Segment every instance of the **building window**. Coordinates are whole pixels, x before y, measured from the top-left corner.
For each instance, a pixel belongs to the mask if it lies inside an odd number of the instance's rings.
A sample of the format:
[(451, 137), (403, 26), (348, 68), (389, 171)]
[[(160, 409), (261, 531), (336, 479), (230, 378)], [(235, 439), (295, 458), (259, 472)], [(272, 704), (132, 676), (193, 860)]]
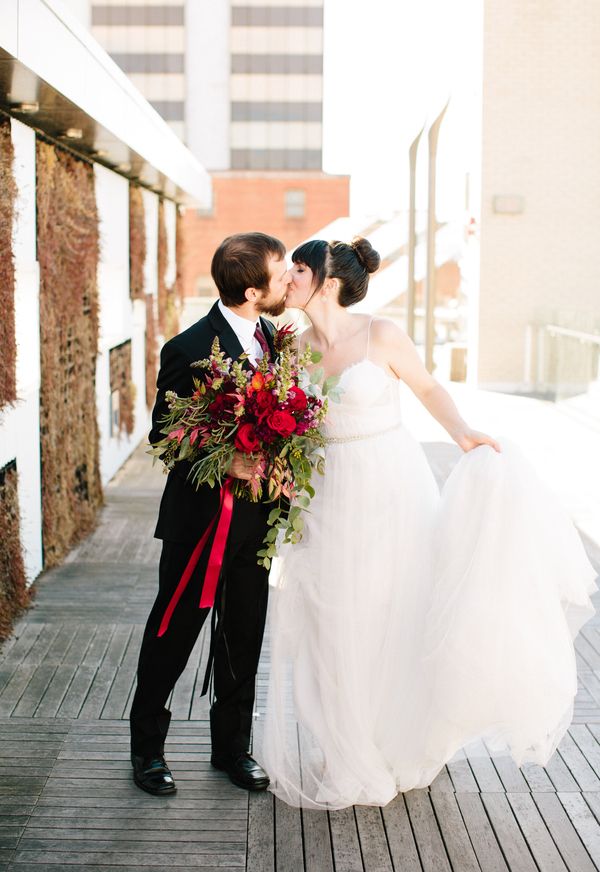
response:
[(306, 195), (305, 191), (300, 189), (290, 189), (285, 192), (285, 218), (305, 218)]

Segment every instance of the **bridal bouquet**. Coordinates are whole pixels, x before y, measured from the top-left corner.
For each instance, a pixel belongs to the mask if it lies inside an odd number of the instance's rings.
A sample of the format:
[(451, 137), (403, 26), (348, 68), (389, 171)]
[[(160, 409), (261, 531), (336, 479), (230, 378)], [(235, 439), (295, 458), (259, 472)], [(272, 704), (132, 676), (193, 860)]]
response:
[[(159, 457), (170, 470), (183, 459), (191, 464), (189, 476), (197, 487), (206, 483), (221, 486), (223, 505), (224, 489), (233, 495), (255, 501), (262, 499), (278, 503), (269, 514), (269, 528), (257, 561), (268, 568), (276, 552), (276, 542), (281, 531), (284, 543), (296, 543), (301, 539), (303, 526), (302, 511), (308, 507), (315, 492), (310, 482), (313, 471), (323, 472), (324, 454), (324, 439), (320, 429), (327, 410), (328, 395), (334, 395), (337, 378), (324, 380), (319, 368), (309, 375), (306, 365), (317, 363), (321, 356), (308, 348), (300, 354), (294, 350), (294, 331), (286, 326), (275, 333), (274, 342), (279, 358), (270, 362), (265, 355), (254, 370), (243, 367), (244, 355), (237, 362), (225, 357), (216, 337), (209, 357), (191, 365), (204, 373), (195, 379), (193, 396), (181, 397), (170, 391), (165, 394), (170, 412), (163, 420), (165, 437), (148, 452)], [(250, 481), (228, 477), (228, 470), (236, 449), (256, 463), (256, 472)]]

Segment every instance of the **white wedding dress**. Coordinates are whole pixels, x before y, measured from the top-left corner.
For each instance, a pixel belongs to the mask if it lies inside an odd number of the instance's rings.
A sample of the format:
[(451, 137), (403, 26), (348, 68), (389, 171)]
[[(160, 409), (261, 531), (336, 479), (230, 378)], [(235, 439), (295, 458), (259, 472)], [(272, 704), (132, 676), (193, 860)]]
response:
[(593, 612), (594, 573), (572, 522), (515, 446), (501, 439), (502, 454), (484, 445), (461, 456), (441, 494), (420, 445), (401, 424), (398, 382), (367, 357), (342, 371), (342, 401), (329, 405), (325, 475), (313, 477), (317, 493), (305, 518), (302, 543), (284, 549), (280, 562), (281, 574), (271, 594), (269, 623), (271, 660), (266, 711), (255, 736), (255, 755), (271, 777), (271, 790), (289, 805), (332, 810), (356, 804), (386, 805), (398, 792), (429, 785), (446, 762), (469, 741), (483, 737), (491, 749), (507, 748), (518, 765), (526, 761), (546, 763), (571, 721), (577, 684), (573, 637)]

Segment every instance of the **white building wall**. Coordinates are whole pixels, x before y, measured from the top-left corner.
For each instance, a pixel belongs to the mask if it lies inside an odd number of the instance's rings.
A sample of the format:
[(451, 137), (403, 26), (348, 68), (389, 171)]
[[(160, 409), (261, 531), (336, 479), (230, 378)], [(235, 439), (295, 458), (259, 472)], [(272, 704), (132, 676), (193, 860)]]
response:
[[(96, 194), (99, 219), (100, 251), (98, 278), (100, 312), (99, 347), (96, 375), (97, 408), (100, 437), (100, 464), (102, 483), (109, 481), (148, 431), (148, 417), (145, 406), (145, 306), (143, 301), (138, 301), (132, 306), (129, 290), (129, 184), (127, 179), (99, 165), (95, 165)], [(109, 350), (130, 338), (132, 342), (132, 377), (136, 387), (135, 422), (134, 432), (129, 436), (124, 432), (111, 436), (110, 417), (110, 383)]]
[(36, 156), (34, 131), (17, 121), (12, 119), (11, 126), (15, 157), (13, 167), (18, 190), (13, 238), (16, 274), (15, 309), (17, 353), (17, 403), (0, 414), (0, 467), (15, 459), (18, 473), (18, 492), (21, 521), (21, 534), (26, 575), (30, 583), (42, 569), (41, 502), (39, 418), (40, 358), (39, 335), (39, 270), (36, 258), (36, 207), (35, 188)]
[[(600, 310), (600, 265), (597, 254), (600, 219), (600, 111), (600, 4), (595, 0), (573, 0), (563, 3), (534, 0), (485, 0), (483, 90), (481, 276), (479, 327), (478, 385), (517, 391), (525, 382), (527, 325), (543, 306), (591, 313)], [(494, 212), (494, 198), (500, 195), (522, 198), (522, 212), (515, 214)]]

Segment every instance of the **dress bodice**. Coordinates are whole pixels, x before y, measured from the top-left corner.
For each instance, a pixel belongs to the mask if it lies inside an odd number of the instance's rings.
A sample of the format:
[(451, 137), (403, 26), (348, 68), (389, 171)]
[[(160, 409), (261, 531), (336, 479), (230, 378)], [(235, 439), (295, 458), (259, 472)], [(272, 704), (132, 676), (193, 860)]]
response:
[(341, 395), (339, 402), (330, 401), (324, 427), (326, 437), (332, 439), (343, 439), (355, 437), (368, 437), (391, 429), (400, 425), (401, 421), (399, 390), (399, 382), (387, 374), (383, 368), (367, 358), (365, 358), (343, 369), (338, 386)]

